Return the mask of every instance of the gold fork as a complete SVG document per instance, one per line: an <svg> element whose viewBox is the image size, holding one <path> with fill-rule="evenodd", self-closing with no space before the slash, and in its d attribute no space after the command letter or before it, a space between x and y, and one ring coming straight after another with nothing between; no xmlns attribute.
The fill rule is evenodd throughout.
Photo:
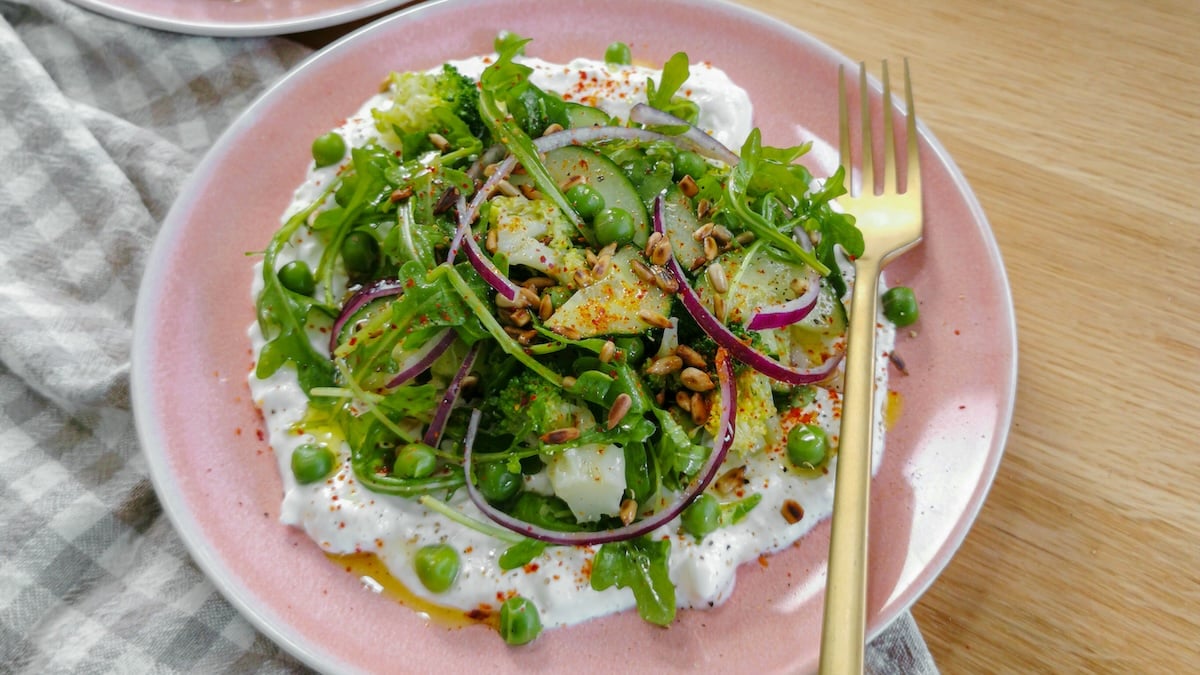
<svg viewBox="0 0 1200 675"><path fill-rule="evenodd" d="M839 67L839 106L840 162L845 171L848 194L839 199L843 207L854 216L866 242L863 255L854 260L855 280L850 307L843 401L820 657L821 674L863 673L865 639L867 534L874 420L875 329L879 298L878 283L883 266L921 241L923 226L920 170L912 90L907 60L904 67L906 110L906 183L904 193L899 188L893 127L891 94L886 61L882 64L884 153L883 186L875 186L870 104L865 65L860 64L862 187L857 195L852 195L850 125L843 68Z"/></svg>

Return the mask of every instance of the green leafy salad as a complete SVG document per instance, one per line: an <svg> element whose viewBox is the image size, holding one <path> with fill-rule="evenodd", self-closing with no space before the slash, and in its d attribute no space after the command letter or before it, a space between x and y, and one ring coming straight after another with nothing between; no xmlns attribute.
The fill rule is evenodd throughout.
<svg viewBox="0 0 1200 675"><path fill-rule="evenodd" d="M797 160L809 147L769 147L755 128L732 150L699 125L703 107L688 95L693 64L680 52L647 78L641 99L620 117L605 111L603 96L539 88L524 54L528 41L505 34L476 74L450 64L430 71L393 73L359 133L340 127L313 142L314 171L322 172L270 241L262 256L254 337L258 356L251 381L285 475L284 520L303 527L329 554L375 553L401 582L435 603L484 612L509 644L528 643L545 626L565 625L634 605L647 622L667 626L679 607L722 601L733 585L707 587L683 566L739 538L734 564L792 543L827 506L828 467L836 448L838 367L844 343L847 258L862 253L854 218L833 208L844 187L841 171L818 182ZM627 48L616 43L596 67L618 82L632 69Z"/></svg>

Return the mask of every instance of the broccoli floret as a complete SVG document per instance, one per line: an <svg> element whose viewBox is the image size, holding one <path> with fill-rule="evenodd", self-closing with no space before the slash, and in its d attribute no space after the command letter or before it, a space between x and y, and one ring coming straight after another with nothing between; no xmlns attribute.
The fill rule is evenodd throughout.
<svg viewBox="0 0 1200 675"><path fill-rule="evenodd" d="M520 372L500 388L495 397L490 399L498 427L497 431L510 434L517 438L536 437L553 430L574 426L579 415L588 413L587 409L571 402L563 390L550 383L534 372L525 370Z"/></svg>
<svg viewBox="0 0 1200 675"><path fill-rule="evenodd" d="M479 109L479 95L477 83L459 72L455 67L449 64L444 64L442 72L438 79L438 88L441 98L452 105L456 115L467 127L474 136L483 137L487 134L486 126L482 119Z"/></svg>
<svg viewBox="0 0 1200 675"><path fill-rule="evenodd" d="M405 158L410 159L430 150L444 150L443 161L448 162L478 154L484 145L479 138L486 133L478 108L478 91L474 82L457 71L453 66L446 64L440 72L394 72L389 76L387 90L391 98L391 106L371 109L375 125L386 143L401 150ZM430 138L434 133L449 141L450 149L435 147Z"/></svg>

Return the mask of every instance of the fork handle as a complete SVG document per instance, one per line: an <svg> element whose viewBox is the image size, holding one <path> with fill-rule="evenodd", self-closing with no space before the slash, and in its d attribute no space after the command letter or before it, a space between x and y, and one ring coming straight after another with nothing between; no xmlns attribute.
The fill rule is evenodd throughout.
<svg viewBox="0 0 1200 675"><path fill-rule="evenodd" d="M869 499L874 431L875 341L880 265L878 260L861 258L855 262L856 276L849 317L843 399L835 483L835 488L820 655L820 674L825 675L862 674L864 665Z"/></svg>

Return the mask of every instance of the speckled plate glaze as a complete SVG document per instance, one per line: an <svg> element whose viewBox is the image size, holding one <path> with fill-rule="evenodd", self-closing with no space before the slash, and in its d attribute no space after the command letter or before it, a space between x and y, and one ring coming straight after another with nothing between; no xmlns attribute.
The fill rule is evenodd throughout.
<svg viewBox="0 0 1200 675"><path fill-rule="evenodd" d="M557 61L580 55L600 56L613 39L628 42L637 58L659 65L677 49L720 66L750 91L765 142L777 146L816 141L810 161L821 176L837 161L828 143L836 138L836 72L848 59L794 28L733 5L697 1L569 0L549 6L538 0L454 0L425 4L394 14L347 37L306 62L261 98L228 130L200 165L164 223L147 268L137 308L132 381L139 432L160 499L198 564L255 626L305 662L325 672L466 671L484 662L491 672L542 673L607 669L619 662L622 673L799 672L816 669L829 524L825 521L791 549L743 567L732 600L710 611L684 611L667 631L648 625L631 612L544 634L530 646L510 649L484 625L448 628L363 587L360 581L329 561L300 531L279 524L280 480L245 381L253 360L245 330L252 320L250 251L262 250L306 169L311 139L339 123L373 92L390 69L426 69L451 58L487 52L500 28L535 38L528 52ZM911 375L892 378L902 409L872 487L869 630L874 635L910 606L947 564L980 509L1000 460L1011 417L1016 377L1015 328L1010 294L994 238L968 185L936 138L921 128L927 218L925 243L889 268L890 280L917 288L923 317L897 344Z"/></svg>
<svg viewBox="0 0 1200 675"><path fill-rule="evenodd" d="M156 29L187 34L226 37L240 37L280 35L325 28L375 16L413 2L415 0L68 0L75 4L116 19Z"/></svg>

